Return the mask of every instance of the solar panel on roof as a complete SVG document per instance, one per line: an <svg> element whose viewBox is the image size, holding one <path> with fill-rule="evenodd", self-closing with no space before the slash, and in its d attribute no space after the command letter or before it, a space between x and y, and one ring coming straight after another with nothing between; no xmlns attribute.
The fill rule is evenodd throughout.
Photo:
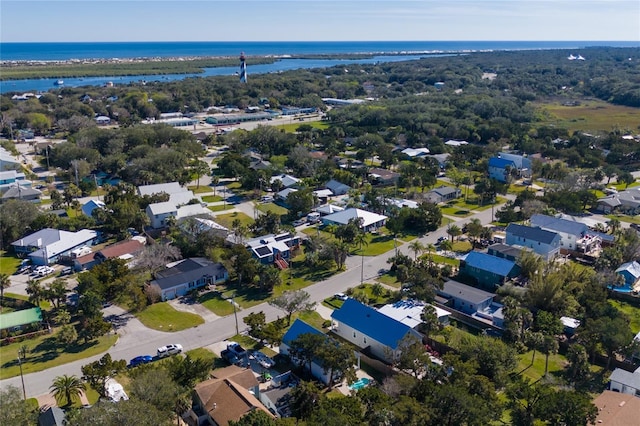
<svg viewBox="0 0 640 426"><path fill-rule="evenodd" d="M289 239L292 237L288 234L282 234L284 235L276 236L275 239L276 241L280 241L288 239Z"/></svg>
<svg viewBox="0 0 640 426"><path fill-rule="evenodd" d="M271 249L265 246L261 246L263 247L259 247L255 248L255 251L260 257L271 254Z"/></svg>

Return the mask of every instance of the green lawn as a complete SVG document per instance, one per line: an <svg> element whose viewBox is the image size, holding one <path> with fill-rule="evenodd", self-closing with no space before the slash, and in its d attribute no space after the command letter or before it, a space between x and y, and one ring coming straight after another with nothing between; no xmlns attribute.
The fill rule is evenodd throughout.
<svg viewBox="0 0 640 426"><path fill-rule="evenodd" d="M529 351L525 353L518 355L518 361L517 372L530 379L535 382L536 381L543 377L545 366L545 355L537 350L533 365L531 365L532 351ZM561 373L567 362L565 357L559 354L553 354L549 356L549 375L557 375Z"/></svg>
<svg viewBox="0 0 640 426"><path fill-rule="evenodd" d="M263 213L272 212L280 216L283 216L288 214L289 213L288 209L285 208L278 205L274 203L267 203L261 204L261 203L256 205L256 208Z"/></svg>
<svg viewBox="0 0 640 426"><path fill-rule="evenodd" d="M401 285L401 284L397 279L395 275L395 273L385 273L377 278L377 282L378 281L386 285L388 285L398 289L400 289Z"/></svg>
<svg viewBox="0 0 640 426"><path fill-rule="evenodd" d="M362 251L358 248L353 248L350 253L353 255L376 256L387 252L393 249L397 245L398 247L402 245L402 241L397 238L394 246L394 240L392 235L381 233L377 234L366 233L366 240L368 244L363 246ZM331 233L321 230L316 227L310 227L302 230L302 232L310 236L319 235L329 240L336 238Z"/></svg>
<svg viewBox="0 0 640 426"><path fill-rule="evenodd" d="M471 251L472 249L472 244L468 241L455 241L452 246L452 251L457 252L462 252L462 253Z"/></svg>
<svg viewBox="0 0 640 426"><path fill-rule="evenodd" d="M606 217L610 219L616 219L620 221L621 222L640 224L640 215L630 216L624 215L620 215L610 214L605 216Z"/></svg>
<svg viewBox="0 0 640 426"><path fill-rule="evenodd" d="M390 302L393 298L393 292L386 288L382 287L380 294L375 294L377 287L373 284L368 283L364 283L352 289L348 290L347 294L351 293L351 295L361 293L365 295L368 300L368 304L372 305L385 304Z"/></svg>
<svg viewBox="0 0 640 426"><path fill-rule="evenodd" d="M442 214L446 214L447 216L464 217L468 217L474 214L469 211L470 210L461 209L452 206L448 206L444 207L444 206L439 208L442 210Z"/></svg>
<svg viewBox="0 0 640 426"><path fill-rule="evenodd" d="M117 336L112 334L106 335L93 342L78 345L76 344L65 347L64 351L60 350L55 340L57 329L52 336L49 334L21 342L15 343L0 347L0 379L4 379L16 376L20 374L19 365L17 361L18 351L24 344L30 349L26 359L22 365L23 373L26 374L40 371L71 362L79 360L103 353L109 349L117 340Z"/></svg>
<svg viewBox="0 0 640 426"><path fill-rule="evenodd" d="M226 184L226 187L230 190L236 190L242 188L242 184L239 182L234 182L236 181Z"/></svg>
<svg viewBox="0 0 640 426"><path fill-rule="evenodd" d="M321 121L304 121L300 122L300 121L294 118L295 122L289 124L279 125L274 127L285 130L285 132L291 133L296 132L298 128L302 125L309 125L314 128L321 129L325 129L329 127L329 123Z"/></svg>
<svg viewBox="0 0 640 426"><path fill-rule="evenodd" d="M215 221L221 225L231 230L233 221L236 219L240 220L241 224L246 225L244 226L249 226L253 223L253 219L247 215L241 212L235 212L231 213L223 214L215 216Z"/></svg>
<svg viewBox="0 0 640 426"><path fill-rule="evenodd" d="M432 254L432 259L434 263L443 264L448 264L452 266L459 267L460 263L461 262L457 259L449 258L450 257L443 256L436 254ZM428 255L423 255L426 256Z"/></svg>
<svg viewBox="0 0 640 426"><path fill-rule="evenodd" d="M313 310L309 311L305 311L292 314L292 323L297 319L302 320L315 328L319 330L323 330L323 324L325 320L317 311Z"/></svg>
<svg viewBox="0 0 640 426"><path fill-rule="evenodd" d="M222 204L224 205L218 205L210 206L206 207L213 212L217 212L221 211L230 210L234 208L235 207L231 204L225 204L227 205Z"/></svg>
<svg viewBox="0 0 640 426"><path fill-rule="evenodd" d="M161 302L149 306L142 311L136 314L136 317L147 327L155 330L171 332L179 331L203 324L204 320L198 315L186 312L177 311L166 302Z"/></svg>
<svg viewBox="0 0 640 426"><path fill-rule="evenodd" d="M210 292L203 295L198 298L198 302L217 315L223 317L228 315L233 314L233 305L219 293L215 292ZM232 292L230 290L226 296L230 296Z"/></svg>
<svg viewBox="0 0 640 426"><path fill-rule="evenodd" d="M199 194L213 192L213 188L209 186L205 185L200 185L199 187L195 185L191 186L188 186L188 190L190 190L195 194Z"/></svg>
<svg viewBox="0 0 640 426"><path fill-rule="evenodd" d="M11 293L9 292L5 292L4 295L5 298L10 298L28 301L29 297L25 295ZM50 302L46 300L41 300L39 305L42 310L47 310L51 309L52 306Z"/></svg>
<svg viewBox="0 0 640 426"><path fill-rule="evenodd" d="M186 355L189 355L193 359L202 359L206 361L213 366L213 364L218 357L212 352L210 350L203 348L197 348L186 352Z"/></svg>
<svg viewBox="0 0 640 426"><path fill-rule="evenodd" d="M617 309L625 314L630 320L630 327L635 336L640 331L640 308L634 306L626 302L614 300L609 299L609 303Z"/></svg>
<svg viewBox="0 0 640 426"><path fill-rule="evenodd" d="M207 195L201 197L203 201L203 202L210 203L223 201L223 199L221 196L217 195Z"/></svg>
<svg viewBox="0 0 640 426"><path fill-rule="evenodd" d="M8 255L5 250L0 250L0 273L4 274L11 275L16 272L16 271L20 265L22 260L16 257Z"/></svg>

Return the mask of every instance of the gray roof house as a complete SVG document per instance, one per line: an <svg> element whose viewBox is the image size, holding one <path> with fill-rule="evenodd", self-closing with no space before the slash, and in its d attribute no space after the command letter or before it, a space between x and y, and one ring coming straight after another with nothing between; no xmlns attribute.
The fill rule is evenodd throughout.
<svg viewBox="0 0 640 426"><path fill-rule="evenodd" d="M330 189L334 196L343 195L347 193L351 188L351 187L347 185L332 179L325 184L325 188Z"/></svg>
<svg viewBox="0 0 640 426"><path fill-rule="evenodd" d="M6 201L12 199L18 199L28 201L39 201L42 194L42 192L36 189L22 186L16 183L8 188L2 195L2 201Z"/></svg>
<svg viewBox="0 0 640 426"><path fill-rule="evenodd" d="M506 227L506 244L529 248L536 253L543 257L544 259L549 260L560 254L560 244L561 238L559 234L536 227L532 227L511 223Z"/></svg>
<svg viewBox="0 0 640 426"><path fill-rule="evenodd" d="M588 226L582 223L551 216L539 214L533 214L530 219L530 223L532 227L536 227L559 234L561 238L560 244L561 248L575 251L578 248L576 242L586 235L589 231Z"/></svg>
<svg viewBox="0 0 640 426"><path fill-rule="evenodd" d="M629 188L616 194L613 194L603 198L598 199L597 208L604 213L609 213L616 211L627 214L632 215L640 214L640 187L636 187L632 188Z"/></svg>
<svg viewBox="0 0 640 426"><path fill-rule="evenodd" d="M426 197L428 201L438 204L439 203L445 202L459 198L461 195L461 190L458 188L443 185L443 186L438 187L431 190L427 193Z"/></svg>
<svg viewBox="0 0 640 426"><path fill-rule="evenodd" d="M443 288L437 291L438 296L447 299L446 306L453 309L464 313L472 317L477 320L499 327L503 326L504 319L502 311L502 305L493 301L495 294L451 280L444 283Z"/></svg>
<svg viewBox="0 0 640 426"><path fill-rule="evenodd" d="M277 180L279 180L282 184L283 188L287 188L292 187L298 185L301 181L301 180L293 176L286 174L279 174L281 175L272 176L270 179L270 183L272 184Z"/></svg>
<svg viewBox="0 0 640 426"><path fill-rule="evenodd" d="M67 424L65 412L60 408L56 406L51 406L40 413L38 417L38 426L62 426Z"/></svg>
<svg viewBox="0 0 640 426"><path fill-rule="evenodd" d="M632 373L617 367L610 376L609 389L616 392L624 393L634 395L640 397L640 367Z"/></svg>
<svg viewBox="0 0 640 426"><path fill-rule="evenodd" d="M167 265L167 269L160 271L155 274L155 279L150 282L150 285L156 287L160 291L163 301L186 295L189 291L210 285L213 285L224 282L228 279L228 273L225 267L220 263L216 263L204 258L189 258Z"/></svg>

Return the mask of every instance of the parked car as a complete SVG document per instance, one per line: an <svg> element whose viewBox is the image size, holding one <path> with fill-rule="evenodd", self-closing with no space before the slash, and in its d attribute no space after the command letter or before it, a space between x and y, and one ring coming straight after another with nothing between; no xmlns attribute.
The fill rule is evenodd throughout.
<svg viewBox="0 0 640 426"><path fill-rule="evenodd" d="M157 357L159 358L163 358L171 355L175 355L181 353L183 349L183 347L179 344L171 344L157 348Z"/></svg>
<svg viewBox="0 0 640 426"><path fill-rule="evenodd" d="M245 348L242 347L239 343L235 342L229 342L226 349L230 351L240 359L244 359L248 354Z"/></svg>
<svg viewBox="0 0 640 426"><path fill-rule="evenodd" d="M294 227L300 226L306 223L306 219L305 218L301 218L294 221L292 223Z"/></svg>
<svg viewBox="0 0 640 426"><path fill-rule="evenodd" d="M71 267L64 267L60 272L60 276L62 276L69 275L73 273L73 268Z"/></svg>
<svg viewBox="0 0 640 426"><path fill-rule="evenodd" d="M275 366L275 361L271 358L262 352L258 351L253 351L252 355L256 362L258 362L263 368L267 368L267 369L271 368Z"/></svg>
<svg viewBox="0 0 640 426"><path fill-rule="evenodd" d="M342 293L336 293L335 295L334 293L334 298L335 298L342 301L346 301L348 298L348 296L346 294Z"/></svg>
<svg viewBox="0 0 640 426"><path fill-rule="evenodd" d="M443 236L439 237L437 240L437 244L439 244L444 241L448 239L447 238Z"/></svg>
<svg viewBox="0 0 640 426"><path fill-rule="evenodd" d="M139 365L149 363L153 361L153 357L149 355L141 355L143 356L138 356L130 360L129 366L127 367L131 368L135 367Z"/></svg>
<svg viewBox="0 0 640 426"><path fill-rule="evenodd" d="M33 275L37 276L38 277L44 277L54 272L55 270L54 268L47 266L37 266L33 271Z"/></svg>
<svg viewBox="0 0 640 426"><path fill-rule="evenodd" d="M273 196L270 196L266 195L268 196L263 196L261 197L261 201L262 203L266 203L273 202L274 200Z"/></svg>
<svg viewBox="0 0 640 426"><path fill-rule="evenodd" d="M221 352L221 357L229 363L233 365L238 365L238 366L242 365L242 362L234 353L227 349L226 349Z"/></svg>

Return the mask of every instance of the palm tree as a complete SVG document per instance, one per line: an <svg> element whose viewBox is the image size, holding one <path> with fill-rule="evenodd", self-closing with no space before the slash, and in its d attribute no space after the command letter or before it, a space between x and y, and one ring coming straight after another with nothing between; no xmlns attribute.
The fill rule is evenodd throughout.
<svg viewBox="0 0 640 426"><path fill-rule="evenodd" d="M450 251L453 247L453 243L449 240L445 240L440 243L440 248L444 251Z"/></svg>
<svg viewBox="0 0 640 426"><path fill-rule="evenodd" d="M454 242L454 238L462 234L462 231L460 227L454 224L449 226L446 232L448 233L451 238L451 242L453 243Z"/></svg>
<svg viewBox="0 0 640 426"><path fill-rule="evenodd" d="M417 260L417 256L423 252L424 252L425 248L423 244L417 239L415 240L409 244L409 248L414 254L414 260Z"/></svg>
<svg viewBox="0 0 640 426"><path fill-rule="evenodd" d="M427 250L428 257L429 267L433 266L433 264L432 253L436 251L436 248L434 244L430 243L428 243L425 247L426 252Z"/></svg>
<svg viewBox="0 0 640 426"><path fill-rule="evenodd" d="M68 376L64 375L56 377L51 387L50 387L57 402L60 403L63 397L66 402L66 405L71 405L73 399L80 397L81 393L85 391L86 387L82 380L74 375Z"/></svg>
<svg viewBox="0 0 640 426"><path fill-rule="evenodd" d="M364 279L364 255L363 246L368 246L367 235L362 230L355 235L354 240L354 244L359 246L359 247L361 254L361 284L363 283Z"/></svg>
<svg viewBox="0 0 640 426"><path fill-rule="evenodd" d="M3 273L1 274L0 275L0 309L1 311L3 305L4 299L4 290L9 287L10 287L11 283L9 276L9 275Z"/></svg>
<svg viewBox="0 0 640 426"><path fill-rule="evenodd" d="M211 185L213 186L214 192L214 198L216 195L216 189L218 184L220 180L218 176L217 175L213 175L211 178Z"/></svg>

